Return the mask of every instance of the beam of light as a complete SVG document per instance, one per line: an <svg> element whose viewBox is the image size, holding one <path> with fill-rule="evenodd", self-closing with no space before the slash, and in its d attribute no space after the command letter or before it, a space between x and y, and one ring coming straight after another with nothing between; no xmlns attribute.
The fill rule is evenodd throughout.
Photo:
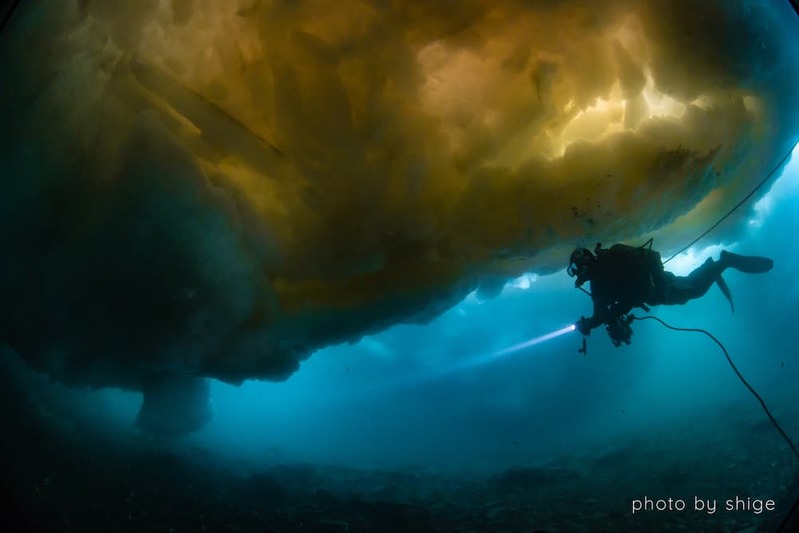
<svg viewBox="0 0 799 533"><path fill-rule="evenodd" d="M573 331L577 328L575 324L570 325L555 331L512 346L495 352L492 355L493 358L509 355L523 349L534 346Z"/></svg>
<svg viewBox="0 0 799 533"><path fill-rule="evenodd" d="M553 339L574 331L576 327L575 323L551 332L497 351L488 354L484 354L468 357L452 365L439 369L413 380L415 383L435 381L464 371L471 370L494 363L522 350L526 349Z"/></svg>
<svg viewBox="0 0 799 533"><path fill-rule="evenodd" d="M388 394L425 384L432 383L465 371L470 371L494 363L511 355L566 334L576 330L576 324L571 324L551 332L491 353L468 356L453 364L441 368L437 368L423 374L403 377L388 383L384 382L378 385L369 386L350 396L350 400L357 399L361 400L372 396Z"/></svg>

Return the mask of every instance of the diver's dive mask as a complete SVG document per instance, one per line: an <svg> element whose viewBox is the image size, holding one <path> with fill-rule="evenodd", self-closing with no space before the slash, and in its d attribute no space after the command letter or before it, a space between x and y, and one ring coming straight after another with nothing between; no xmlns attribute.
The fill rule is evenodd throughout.
<svg viewBox="0 0 799 533"><path fill-rule="evenodd" d="M589 271L589 263L594 259L590 251L584 248L577 248L572 253L570 257L570 262L567 268L567 274L571 277L576 277L575 284L576 288L580 286L588 280Z"/></svg>

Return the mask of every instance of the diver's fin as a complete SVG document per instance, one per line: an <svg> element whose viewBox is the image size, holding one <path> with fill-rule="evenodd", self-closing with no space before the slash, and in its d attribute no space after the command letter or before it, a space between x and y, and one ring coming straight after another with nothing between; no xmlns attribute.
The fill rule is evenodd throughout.
<svg viewBox="0 0 799 533"><path fill-rule="evenodd" d="M745 273L764 273L770 271L773 267L773 260L769 258L757 256L746 256L732 253L723 250L720 254L720 263L726 267L729 267Z"/></svg>
<svg viewBox="0 0 799 533"><path fill-rule="evenodd" d="M731 305L731 310L734 314L734 305L730 289L720 274L715 280L720 289Z"/></svg>

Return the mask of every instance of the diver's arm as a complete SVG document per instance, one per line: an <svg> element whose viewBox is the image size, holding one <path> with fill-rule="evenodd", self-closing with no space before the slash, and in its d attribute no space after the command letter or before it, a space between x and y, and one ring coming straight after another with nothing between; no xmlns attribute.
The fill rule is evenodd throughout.
<svg viewBox="0 0 799 533"><path fill-rule="evenodd" d="M590 331L602 325L606 320L608 312L608 307L595 291L592 297L593 303L593 315L589 317L581 317L576 325L578 330L584 335L589 335Z"/></svg>
<svg viewBox="0 0 799 533"><path fill-rule="evenodd" d="M576 326L578 331L584 335L589 335L590 331L600 326L604 322L595 315L594 315L590 317L581 317Z"/></svg>

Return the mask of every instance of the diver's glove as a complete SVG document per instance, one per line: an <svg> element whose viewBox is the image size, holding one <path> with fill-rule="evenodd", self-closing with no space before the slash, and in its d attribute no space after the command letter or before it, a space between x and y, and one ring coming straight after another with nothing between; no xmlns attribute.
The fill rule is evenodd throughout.
<svg viewBox="0 0 799 533"><path fill-rule="evenodd" d="M582 315L575 325L576 325L576 328L582 335L587 336L591 333L591 320L583 316Z"/></svg>

